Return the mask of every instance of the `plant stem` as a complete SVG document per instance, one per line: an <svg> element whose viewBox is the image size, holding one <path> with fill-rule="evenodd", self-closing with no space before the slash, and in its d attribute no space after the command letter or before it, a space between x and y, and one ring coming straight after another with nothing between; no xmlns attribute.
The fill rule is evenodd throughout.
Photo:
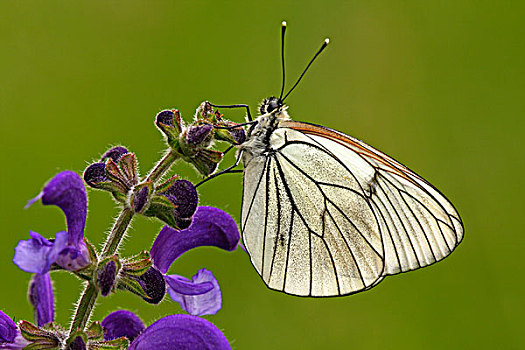
<svg viewBox="0 0 525 350"><path fill-rule="evenodd" d="M126 207L122 211L117 219L111 232L107 239L107 240L101 255L103 259L104 258L112 255L116 252L121 241L130 223L134 213L131 209Z"/></svg>
<svg viewBox="0 0 525 350"><path fill-rule="evenodd" d="M70 334L78 329L84 329L90 317L92 311L95 305L96 300L98 296L98 292L97 287L91 282L88 283L77 306L75 314L70 330ZM102 257L113 255L117 250L120 243L130 223L134 213L130 208L124 208L117 219L103 249Z"/></svg>
<svg viewBox="0 0 525 350"><path fill-rule="evenodd" d="M79 329L84 329L89 319L92 310L95 304L98 294L97 288L89 281L78 304L73 322L72 322L70 330L70 334Z"/></svg>
<svg viewBox="0 0 525 350"><path fill-rule="evenodd" d="M149 174L146 179L146 181L151 181L154 183L160 179L164 174L173 164L180 156L180 155L171 150L165 154L163 158L160 160Z"/></svg>

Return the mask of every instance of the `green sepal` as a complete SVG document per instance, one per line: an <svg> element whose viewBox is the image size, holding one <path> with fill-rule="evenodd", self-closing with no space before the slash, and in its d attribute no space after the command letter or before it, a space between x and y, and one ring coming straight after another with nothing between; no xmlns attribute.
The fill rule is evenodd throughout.
<svg viewBox="0 0 525 350"><path fill-rule="evenodd" d="M43 342L37 341L39 342L34 342L30 344L29 344L22 349L27 350L39 350L54 349L58 349L58 343L52 342L47 343L49 342L41 341Z"/></svg>
<svg viewBox="0 0 525 350"><path fill-rule="evenodd" d="M122 273L119 279L117 284L117 288L121 290L126 290L131 292L136 295L140 296L140 297L149 299L150 297L143 289L139 282L134 278L133 277L133 276Z"/></svg>
<svg viewBox="0 0 525 350"><path fill-rule="evenodd" d="M177 223L173 209L177 207L172 203L170 202L172 206L171 210L167 210L167 207L155 205L151 204L147 212L144 213L145 216L151 216L155 217L170 226L176 229L178 228ZM168 202L170 200L166 199Z"/></svg>
<svg viewBox="0 0 525 350"><path fill-rule="evenodd" d="M132 257L127 259L122 262L123 263L122 272L128 275L135 276L140 276L146 272L152 265L152 260L148 251L142 251L142 252Z"/></svg>
<svg viewBox="0 0 525 350"><path fill-rule="evenodd" d="M112 194L116 201L122 203L126 203L127 199L128 199L127 194L128 193L116 192L112 192Z"/></svg>
<svg viewBox="0 0 525 350"><path fill-rule="evenodd" d="M22 335L26 339L32 343L28 345L23 349L53 349L58 347L59 343L59 339L55 334L51 332L38 327L27 321L19 321L18 326Z"/></svg>
<svg viewBox="0 0 525 350"><path fill-rule="evenodd" d="M114 181L120 183L125 187L127 187L127 180L117 164L110 158L108 158L105 164L106 168L106 173L109 178Z"/></svg>
<svg viewBox="0 0 525 350"><path fill-rule="evenodd" d="M94 186L94 188L107 191L120 193L119 192L127 193L127 189L124 185L119 182L109 181L103 181L99 182L93 182L91 186L95 185Z"/></svg>
<svg viewBox="0 0 525 350"><path fill-rule="evenodd" d="M156 195L151 199L151 203L150 208L154 206L156 210L170 210L176 209L177 206L171 202L168 198L162 195Z"/></svg>
<svg viewBox="0 0 525 350"><path fill-rule="evenodd" d="M190 145L186 142L186 137L185 133L184 133L179 136L179 147L178 152L182 154L182 156L188 159L190 159L197 153L198 149L197 147Z"/></svg>
<svg viewBox="0 0 525 350"><path fill-rule="evenodd" d="M129 182L130 183L134 185L138 182L137 175L136 159L134 154L132 153L127 153L122 156L119 161L119 166L122 172Z"/></svg>
<svg viewBox="0 0 525 350"><path fill-rule="evenodd" d="M91 323L91 325L85 330L86 334L89 339L98 340L103 338L103 329L99 321L95 321Z"/></svg>
<svg viewBox="0 0 525 350"><path fill-rule="evenodd" d="M180 131L173 127L173 126L161 123L157 123L158 128L164 133L166 137L169 144L171 144L174 140L178 140L179 135Z"/></svg>
<svg viewBox="0 0 525 350"><path fill-rule="evenodd" d="M214 128L214 138L220 141L224 141L228 142L232 144L237 144L232 135L227 129L220 129Z"/></svg>
<svg viewBox="0 0 525 350"><path fill-rule="evenodd" d="M163 195L159 194L152 197L151 202L149 208L142 214L150 217L155 217L161 220L169 225L173 227L177 227L174 215L174 210L177 206L170 201Z"/></svg>
<svg viewBox="0 0 525 350"><path fill-rule="evenodd" d="M205 176L212 174L216 169L218 165L222 160L224 155L222 152L208 149L201 149L196 153L194 157L190 158L191 163L195 166L198 171Z"/></svg>
<svg viewBox="0 0 525 350"><path fill-rule="evenodd" d="M106 350L123 350L128 349L129 344L129 340L125 337L121 337L119 338L107 341L91 343L89 349Z"/></svg>
<svg viewBox="0 0 525 350"><path fill-rule="evenodd" d="M175 144L178 139L180 134L184 128L184 123L181 117L179 110L172 110L173 114L172 125L165 124L160 122L155 122L156 125L166 137L169 145Z"/></svg>
<svg viewBox="0 0 525 350"><path fill-rule="evenodd" d="M85 237L84 240L90 256L90 261L93 262L97 262L98 260L98 258L95 246L89 242Z"/></svg>
<svg viewBox="0 0 525 350"><path fill-rule="evenodd" d="M159 194L164 192L168 190L179 178L179 176L177 175L175 175L171 177L163 183L159 185L157 185L155 189L155 193Z"/></svg>

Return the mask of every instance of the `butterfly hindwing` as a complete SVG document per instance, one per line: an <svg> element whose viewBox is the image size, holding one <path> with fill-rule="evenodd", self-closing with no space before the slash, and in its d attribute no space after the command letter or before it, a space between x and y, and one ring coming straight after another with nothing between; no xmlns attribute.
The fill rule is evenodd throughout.
<svg viewBox="0 0 525 350"><path fill-rule="evenodd" d="M255 267L270 288L296 295L311 296L333 296L353 293L369 288L382 276L384 255L377 218L361 187L362 174L351 174L344 164L299 132L284 128L275 130L270 139L272 151L251 159L245 166L242 223L243 239Z"/></svg>

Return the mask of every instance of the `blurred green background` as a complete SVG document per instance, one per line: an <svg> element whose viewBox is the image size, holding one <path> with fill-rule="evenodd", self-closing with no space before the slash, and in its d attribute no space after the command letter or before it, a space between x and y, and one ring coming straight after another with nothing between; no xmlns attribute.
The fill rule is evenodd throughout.
<svg viewBox="0 0 525 350"><path fill-rule="evenodd" d="M254 112L261 99L279 92L281 82L280 63L280 22L288 20L287 49L288 85L294 80L327 35L332 42L288 101L293 119L321 123L367 141L417 171L444 192L458 208L466 227L465 240L447 260L421 270L390 278L368 292L347 297L324 299L295 298L267 289L242 251L231 253L204 247L186 254L172 266L171 272L191 277L202 266L214 271L223 291L223 309L216 315L206 317L223 330L235 349L326 349L349 348L416 349L517 348L524 343L523 201L525 86L524 2L468 1L332 1L300 2L265 1L253 6L248 2L115 1L4 1L0 3L1 232L1 309L18 319L33 319L25 292L30 276L12 264L13 248L33 230L50 237L66 226L60 210L38 204L25 211L23 207L55 173L68 169L80 172L110 146L122 143L137 154L143 174L159 159L164 144L153 124L154 115L163 108L179 108L187 120L205 98L217 104L248 103ZM138 312L148 324L167 314L182 312L177 303L167 300L155 307L130 294L120 293L100 301L93 317L101 320L108 312L123 308ZM242 175L226 175L200 188L201 203L221 207L239 219ZM90 191L86 237L100 246L118 209L107 194ZM70 275L54 273L58 322L67 323L81 288L80 282ZM162 224L137 217L122 252L128 255L150 246ZM195 172L182 163L175 171L197 181ZM240 122L244 114L239 110L225 115Z"/></svg>

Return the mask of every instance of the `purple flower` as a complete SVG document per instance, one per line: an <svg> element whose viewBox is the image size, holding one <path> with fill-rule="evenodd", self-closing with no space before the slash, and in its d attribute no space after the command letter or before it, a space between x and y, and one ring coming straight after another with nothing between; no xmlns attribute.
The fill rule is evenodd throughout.
<svg viewBox="0 0 525 350"><path fill-rule="evenodd" d="M231 349L231 348L226 338L220 330L210 322L200 317L188 315L171 315L160 319L144 330L144 326L141 320L135 315L128 311L121 310L108 315L102 322L102 326L104 330L104 340L109 340L124 336L132 341L128 350L133 350L152 349L159 350L182 349L212 349L216 350Z"/></svg>
<svg viewBox="0 0 525 350"><path fill-rule="evenodd" d="M212 125L206 124L202 124L204 125L191 126L187 128L186 135L186 140L189 145L195 146L200 145L205 142L208 137L213 129Z"/></svg>
<svg viewBox="0 0 525 350"><path fill-rule="evenodd" d="M14 350L18 349L22 349L30 343L23 338L20 331L18 327L10 317L0 310L0 349L10 349Z"/></svg>
<svg viewBox="0 0 525 350"><path fill-rule="evenodd" d="M52 285L49 273L43 274L35 274L29 284L29 300L34 309L34 317L37 322L38 326L42 326L50 322L54 322L54 297Z"/></svg>
<svg viewBox="0 0 525 350"><path fill-rule="evenodd" d="M184 180L176 180L166 191L161 194L177 207L174 210L174 217L177 223L177 226L181 228L185 228L189 226L191 222L191 219L197 209L198 199L198 195L194 186L190 181Z"/></svg>
<svg viewBox="0 0 525 350"><path fill-rule="evenodd" d="M126 310L119 310L107 315L101 323L104 333L104 340L112 340L121 337L126 337L131 341L135 339L145 328L144 324L138 316L131 312Z"/></svg>
<svg viewBox="0 0 525 350"><path fill-rule="evenodd" d="M48 240L35 232L30 232L31 239L24 241L20 241L15 250L14 263L21 269L25 271L40 274L46 273L55 262L66 270L76 271L90 264L89 252L84 241L84 230L87 212L87 195L81 178L75 173L71 171L65 171L58 174L46 184L42 192L27 204L30 205L40 198L44 205L56 205L65 213L67 225L67 232L57 232L55 240Z"/></svg>
<svg viewBox="0 0 525 350"><path fill-rule="evenodd" d="M170 275L164 276L169 287L168 291L171 298L180 304L182 308L190 314L199 316L213 314L220 310L222 306L222 295L217 281L211 272L205 269L200 269L191 281L182 276L176 275Z"/></svg>
<svg viewBox="0 0 525 350"><path fill-rule="evenodd" d="M199 207L194 215L192 223L187 229L179 230L166 226L162 229L154 242L150 252L154 265L160 272L165 274L176 259L186 251L201 246L215 246L230 251L236 248L240 238L239 232L235 221L225 212L215 207ZM182 276L174 275L168 275L164 277L168 285L168 291L173 300L177 301L185 311L193 315L215 314L221 307L222 301L220 289L218 284L212 273L203 268L190 280Z"/></svg>

